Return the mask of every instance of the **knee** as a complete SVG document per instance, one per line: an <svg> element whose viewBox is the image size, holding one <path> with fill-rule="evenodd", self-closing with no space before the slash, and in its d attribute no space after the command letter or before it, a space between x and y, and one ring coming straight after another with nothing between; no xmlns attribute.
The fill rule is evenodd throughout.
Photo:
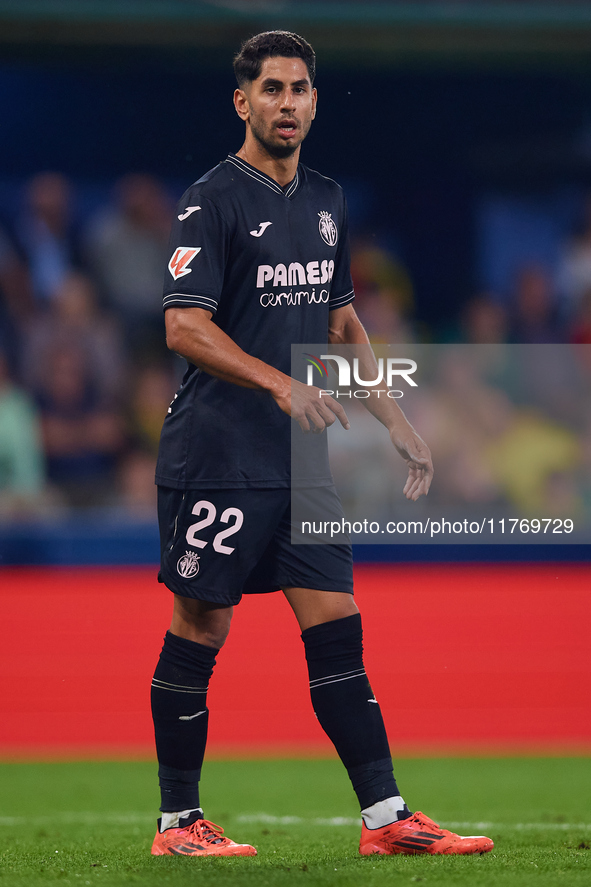
<svg viewBox="0 0 591 887"><path fill-rule="evenodd" d="M230 628L233 608L216 606L203 602L176 596L170 631L176 635L219 650L226 641Z"/></svg>
<svg viewBox="0 0 591 887"><path fill-rule="evenodd" d="M292 608L302 631L317 625L343 619L359 613L355 600L351 594L343 592L324 591L301 588L284 588L284 593Z"/></svg>
<svg viewBox="0 0 591 887"><path fill-rule="evenodd" d="M202 644L219 649L224 645L230 630L230 620L225 621L218 621L201 623L195 627L196 633L200 636L193 639Z"/></svg>

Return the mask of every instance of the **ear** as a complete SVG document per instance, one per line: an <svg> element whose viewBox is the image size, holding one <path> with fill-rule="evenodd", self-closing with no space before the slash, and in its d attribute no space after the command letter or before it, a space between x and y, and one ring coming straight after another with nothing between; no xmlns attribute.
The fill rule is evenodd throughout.
<svg viewBox="0 0 591 887"><path fill-rule="evenodd" d="M245 91L239 88L234 91L234 105L237 115L245 122L247 122L249 115L249 105L247 96Z"/></svg>
<svg viewBox="0 0 591 887"><path fill-rule="evenodd" d="M316 114L317 98L317 92L316 88L313 88L312 93L312 119L315 119Z"/></svg>

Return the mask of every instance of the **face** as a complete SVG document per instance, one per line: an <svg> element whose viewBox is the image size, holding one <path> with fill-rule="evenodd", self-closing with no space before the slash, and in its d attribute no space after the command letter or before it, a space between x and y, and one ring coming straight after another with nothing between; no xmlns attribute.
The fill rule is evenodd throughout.
<svg viewBox="0 0 591 887"><path fill-rule="evenodd" d="M246 87L235 91L235 105L237 112L247 125L247 130L258 144L270 155L279 158L291 157L299 147L309 131L316 109L316 91L312 87L305 62L298 58L272 57L263 62L260 76Z"/></svg>

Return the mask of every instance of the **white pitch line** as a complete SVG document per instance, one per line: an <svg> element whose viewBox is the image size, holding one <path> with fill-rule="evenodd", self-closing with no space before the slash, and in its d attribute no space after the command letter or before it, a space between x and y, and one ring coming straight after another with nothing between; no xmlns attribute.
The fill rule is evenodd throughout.
<svg viewBox="0 0 591 887"><path fill-rule="evenodd" d="M81 824L86 825L141 825L152 824L156 821L157 813L151 814L134 812L124 813L105 813L66 811L49 815L29 817L15 816L0 816L0 827L13 827ZM234 822L244 824L257 824L287 826L292 825L304 825L338 827L362 825L359 817L323 817L307 818L295 815L280 816L264 813L243 814L233 817ZM591 830L591 823L558 823L546 822L516 823L464 822L443 822L441 826L455 829L472 830L560 831L577 830Z"/></svg>
<svg viewBox="0 0 591 887"><path fill-rule="evenodd" d="M256 823L278 825L307 824L318 826L361 826L361 819L349 817L317 818L308 819L297 816L276 816L263 813L258 814L240 815L235 818L236 822L243 823ZM442 823L442 827L451 828L474 829L554 830L563 831L573 829L591 830L591 823L505 823L483 822L446 822Z"/></svg>
<svg viewBox="0 0 591 887"><path fill-rule="evenodd" d="M156 823L157 814L124 813L120 814L105 814L89 812L71 812L59 812L49 815L26 817L20 817L0 816L0 826L9 826L19 827L29 825L37 826L52 825L69 825L73 824L92 825L104 824L121 825L142 825L146 823Z"/></svg>
<svg viewBox="0 0 591 887"><path fill-rule="evenodd" d="M240 823L255 823L279 825L308 824L323 826L348 826L352 825L357 826L361 826L361 818L355 817L312 818L308 819L297 816L276 816L263 813L258 814L246 815L238 815L235 820Z"/></svg>

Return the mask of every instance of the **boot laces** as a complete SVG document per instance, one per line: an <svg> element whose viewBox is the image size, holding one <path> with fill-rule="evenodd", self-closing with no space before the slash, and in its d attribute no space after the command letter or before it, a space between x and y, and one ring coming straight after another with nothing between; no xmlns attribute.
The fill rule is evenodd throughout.
<svg viewBox="0 0 591 887"><path fill-rule="evenodd" d="M211 844L218 844L223 843L229 839L222 836L224 829L221 827L210 821L202 819L203 820L198 820L190 826L190 829L199 833L200 839L204 840Z"/></svg>
<svg viewBox="0 0 591 887"><path fill-rule="evenodd" d="M425 827L425 826L434 830L441 831L441 829L439 825L420 811L416 811L406 822L413 822L420 826Z"/></svg>

